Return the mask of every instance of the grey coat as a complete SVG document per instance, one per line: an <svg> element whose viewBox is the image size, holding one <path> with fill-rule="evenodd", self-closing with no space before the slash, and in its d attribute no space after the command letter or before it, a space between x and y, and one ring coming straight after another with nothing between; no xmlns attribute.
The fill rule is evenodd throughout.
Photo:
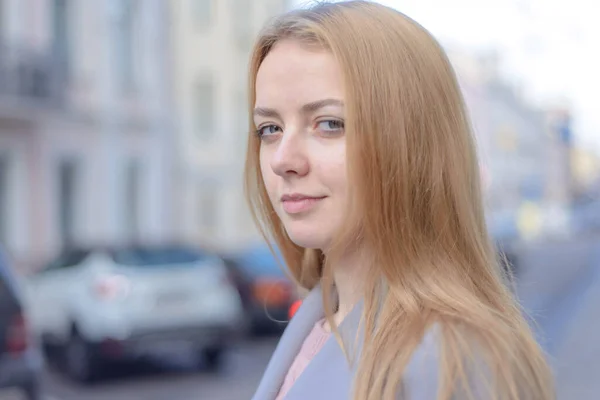
<svg viewBox="0 0 600 400"><path fill-rule="evenodd" d="M284 400L345 400L350 398L355 367L349 364L336 339L332 336L327 341L321 350L310 363L287 394ZM324 317L321 288L317 286L305 299L286 329L269 363L257 390L252 400L275 400L286 374L305 339L317 321ZM404 378L404 390L406 394L403 400L435 400L437 392L438 368L437 343L432 329L417 349L407 368ZM359 303L344 320L339 329L344 343L354 343L361 315L362 307Z"/></svg>

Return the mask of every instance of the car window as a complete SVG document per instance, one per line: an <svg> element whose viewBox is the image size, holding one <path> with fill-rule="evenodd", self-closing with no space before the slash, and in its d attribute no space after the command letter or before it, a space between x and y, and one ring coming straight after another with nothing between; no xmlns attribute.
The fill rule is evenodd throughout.
<svg viewBox="0 0 600 400"><path fill-rule="evenodd" d="M285 265L279 252L274 256L268 247L263 248L259 248L251 250L243 254L239 257L237 259L238 264L248 273L254 276L275 276L280 277L285 276L284 269Z"/></svg>
<svg viewBox="0 0 600 400"><path fill-rule="evenodd" d="M161 266L170 265L193 264L207 259L212 256L194 249L180 248L132 248L113 251L112 256L113 260L118 264L126 266Z"/></svg>
<svg viewBox="0 0 600 400"><path fill-rule="evenodd" d="M55 260L48 265L44 270L49 271L62 270L74 267L82 263L89 254L89 250L85 250L75 250L67 251L62 254Z"/></svg>
<svg viewBox="0 0 600 400"><path fill-rule="evenodd" d="M15 288L10 282L6 280L6 276L0 274L0 304L7 304L13 301L14 297L16 296L15 292Z"/></svg>
<svg viewBox="0 0 600 400"><path fill-rule="evenodd" d="M4 275L0 274L0 303L4 303L11 293L10 292L9 288L7 287L7 283Z"/></svg>

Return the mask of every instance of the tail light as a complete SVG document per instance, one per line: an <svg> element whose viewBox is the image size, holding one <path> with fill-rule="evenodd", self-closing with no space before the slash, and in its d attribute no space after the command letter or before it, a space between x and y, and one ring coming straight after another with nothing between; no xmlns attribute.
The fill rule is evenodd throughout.
<svg viewBox="0 0 600 400"><path fill-rule="evenodd" d="M301 305L302 304L302 300L298 300L294 302L293 302L289 309L288 315L289 319L293 319L292 318L295 314Z"/></svg>
<svg viewBox="0 0 600 400"><path fill-rule="evenodd" d="M275 280L257 280L253 286L253 295L256 300L268 306L281 306L287 304L290 298L290 290L289 285L287 282Z"/></svg>
<svg viewBox="0 0 600 400"><path fill-rule="evenodd" d="M26 320L23 314L19 312L11 321L6 334L6 348L9 353L16 354L24 352L29 347L29 333Z"/></svg>
<svg viewBox="0 0 600 400"><path fill-rule="evenodd" d="M99 299L108 301L112 300L121 299L128 296L131 288L130 280L126 277L122 275L110 275L101 277L93 284L93 292Z"/></svg>

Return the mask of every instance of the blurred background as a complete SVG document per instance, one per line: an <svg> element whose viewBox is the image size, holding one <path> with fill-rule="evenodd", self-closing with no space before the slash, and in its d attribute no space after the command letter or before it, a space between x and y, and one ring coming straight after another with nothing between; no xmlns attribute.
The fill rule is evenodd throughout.
<svg viewBox="0 0 600 400"><path fill-rule="evenodd" d="M247 110L246 66L256 32L271 17L307 2L277 0L0 0L0 345L0 399L92 400L97 399L250 399L295 302L299 297L254 227L243 197L242 173L246 140ZM444 45L459 77L478 143L490 232L516 278L515 290L555 370L560 400L600 398L600 135L600 107L596 98L600 90L600 30L593 0L453 0L392 0L379 2L399 9L428 28Z"/></svg>

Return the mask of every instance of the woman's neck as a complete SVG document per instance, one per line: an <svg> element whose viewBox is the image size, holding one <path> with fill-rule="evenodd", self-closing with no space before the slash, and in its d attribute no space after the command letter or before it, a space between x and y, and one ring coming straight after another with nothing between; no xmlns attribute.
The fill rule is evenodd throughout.
<svg viewBox="0 0 600 400"><path fill-rule="evenodd" d="M346 257L333 266L333 275L337 296L337 310L334 315L334 321L337 327L351 311L354 307L361 299L363 295L363 284L366 278L366 274L368 269L366 264L357 257Z"/></svg>

